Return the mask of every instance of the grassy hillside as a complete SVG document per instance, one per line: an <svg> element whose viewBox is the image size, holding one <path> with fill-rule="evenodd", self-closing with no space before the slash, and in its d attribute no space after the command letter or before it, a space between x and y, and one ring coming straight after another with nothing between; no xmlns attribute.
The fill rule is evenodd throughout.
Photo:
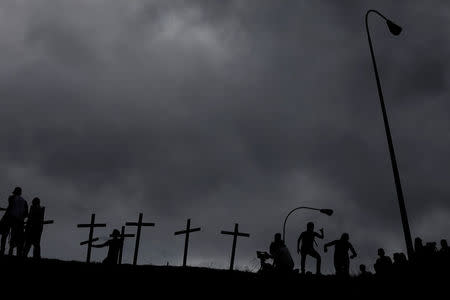
<svg viewBox="0 0 450 300"><path fill-rule="evenodd" d="M364 298L379 297L412 295L436 293L445 290L445 282L449 279L437 280L414 278L404 279L400 278L384 279L355 277L347 279L339 279L334 276L304 276L297 274L286 276L272 275L268 276L247 272L210 269L206 268L159 266L134 266L130 265L108 266L100 264L87 264L79 262L44 259L38 261L3 257L0 261L1 282L4 292L19 291L20 295L29 296L37 293L41 296L55 296L59 298L68 296L87 297L115 297L131 299L135 297L142 298L161 298L161 294L173 297L187 296L214 298L221 296L233 297L244 296L274 296L278 298L284 295L294 294L300 298L308 297L321 298L337 297L356 298Z"/></svg>

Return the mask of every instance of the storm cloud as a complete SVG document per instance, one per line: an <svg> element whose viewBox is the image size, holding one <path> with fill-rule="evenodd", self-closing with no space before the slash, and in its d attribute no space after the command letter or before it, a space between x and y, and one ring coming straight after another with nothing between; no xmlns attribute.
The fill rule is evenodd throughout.
<svg viewBox="0 0 450 300"><path fill-rule="evenodd" d="M287 243L294 255L296 237L309 219L325 229L325 240L338 238L342 232L348 232L359 256L353 263L353 272L359 263L372 264L378 247L386 247L388 254L405 249L393 179L364 24L364 15L368 8L378 9L405 28L400 37L391 36L383 21L375 16L370 16L370 25L383 86L413 235L428 241L447 238L450 221L450 188L446 181L450 174L449 67L450 5L444 1L227 1L5 0L0 3L0 164L0 195L4 203L15 185L22 185L27 201L38 195L57 224L46 227L43 240L43 254L48 257L82 260L86 252L78 243L87 238L87 232L76 228L75 224L87 222L91 213L96 212L98 221L109 223L107 228L96 231L104 239L113 228L134 220L143 211L145 220L157 223L155 228L144 228L139 263L181 264L183 240L172 233L184 227L186 218L191 218L193 226L201 226L203 231L192 235L189 264L200 266L227 267L231 245L230 237L219 235L220 230L231 230L235 222L252 237L238 240L237 265L242 269L256 268L255 251L267 249L274 233L280 232L285 215L292 208L301 205L332 208L336 213L331 217L301 210L288 221ZM331 272L332 255L324 254L325 272ZM128 241L124 261L131 262L133 243ZM94 249L94 260L100 260L106 253Z"/></svg>

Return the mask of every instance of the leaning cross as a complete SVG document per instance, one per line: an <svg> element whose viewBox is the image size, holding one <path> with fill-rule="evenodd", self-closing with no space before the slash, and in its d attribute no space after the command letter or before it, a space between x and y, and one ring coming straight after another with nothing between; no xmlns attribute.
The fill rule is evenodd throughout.
<svg viewBox="0 0 450 300"><path fill-rule="evenodd" d="M44 215L45 217L45 207L40 208L42 209L42 225L54 224L54 220L45 220ZM24 224L26 225L28 221L25 221ZM2 210L1 207L0 210Z"/></svg>
<svg viewBox="0 0 450 300"><path fill-rule="evenodd" d="M94 242L98 240L98 238L93 239L93 236L94 228L99 227L106 227L106 224L97 223L96 225L95 220L95 214L91 214L91 222L88 224L78 224L77 227L80 228L89 228L89 236L88 240L80 243L80 245L84 245L86 244L88 245L87 254L87 258L86 263L90 263L91 254L92 242Z"/></svg>
<svg viewBox="0 0 450 300"><path fill-rule="evenodd" d="M134 255L133 261L133 265L136 265L137 263L138 253L140 240L141 230L142 226L155 226L155 223L146 223L142 222L143 216L142 212L141 214L140 212L138 222L126 222L125 226L137 226L136 241Z"/></svg>
<svg viewBox="0 0 450 300"><path fill-rule="evenodd" d="M239 226L236 222L233 232L227 231L221 231L221 234L228 235L233 235L233 241L231 257L230 266L230 270L233 270L234 266L235 254L237 238L239 236L246 237L250 237L250 234L246 233L240 233L238 230L238 226Z"/></svg>
<svg viewBox="0 0 450 300"><path fill-rule="evenodd" d="M128 237L133 237L136 235L132 234L125 234L125 226L122 226L121 231L120 237L122 241L121 246L119 252L119 259L118 263L121 264L122 264L123 249L124 245L124 239ZM115 236L111 234L110 237L114 237Z"/></svg>
<svg viewBox="0 0 450 300"><path fill-rule="evenodd" d="M175 232L174 235L178 235L185 234L185 243L184 250L183 263L183 267L186 267L187 255L188 251L189 237L191 232L196 232L201 230L201 228L190 228L190 219L187 219L187 223L186 228L185 230Z"/></svg>
<svg viewBox="0 0 450 300"><path fill-rule="evenodd" d="M45 220L44 215L45 217L45 207L42 207L42 212L43 220L42 224L44 225L53 224L54 222L54 220Z"/></svg>

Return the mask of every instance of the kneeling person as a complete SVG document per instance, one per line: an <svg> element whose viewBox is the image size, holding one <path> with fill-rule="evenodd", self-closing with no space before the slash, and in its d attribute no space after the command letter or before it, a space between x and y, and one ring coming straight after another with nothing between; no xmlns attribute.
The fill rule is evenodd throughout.
<svg viewBox="0 0 450 300"><path fill-rule="evenodd" d="M119 230L115 229L114 229L112 233L113 238L109 240L102 244L94 245L91 246L97 248L102 248L107 246L109 247L107 256L103 261L104 264L114 265L118 263L119 255L121 247L122 249L123 240L124 239L120 238L120 234Z"/></svg>

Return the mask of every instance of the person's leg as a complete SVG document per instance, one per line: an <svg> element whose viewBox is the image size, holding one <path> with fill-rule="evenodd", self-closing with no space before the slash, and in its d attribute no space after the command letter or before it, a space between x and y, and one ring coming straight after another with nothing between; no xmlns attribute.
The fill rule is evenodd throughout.
<svg viewBox="0 0 450 300"><path fill-rule="evenodd" d="M349 259L346 259L343 264L343 275L348 277L349 275L349 267L350 263Z"/></svg>
<svg viewBox="0 0 450 300"><path fill-rule="evenodd" d="M340 265L339 263L335 258L334 263L335 271L335 275L338 276L340 275Z"/></svg>
<svg viewBox="0 0 450 300"><path fill-rule="evenodd" d="M17 222L13 221L11 223L10 237L9 244L9 253L8 251L9 256L12 256L13 254L14 248L16 247L17 235Z"/></svg>
<svg viewBox="0 0 450 300"><path fill-rule="evenodd" d="M41 249L40 248L40 243L39 241L35 241L37 242L33 243L33 258L38 259L42 258L41 257L40 252Z"/></svg>
<svg viewBox="0 0 450 300"><path fill-rule="evenodd" d="M301 257L301 273L304 274L305 274L305 263L307 254L306 252L302 252L300 253Z"/></svg>
<svg viewBox="0 0 450 300"><path fill-rule="evenodd" d="M28 237L27 239L26 237L24 246L23 251L23 255L24 257L28 257L29 252L31 247L31 242Z"/></svg>
<svg viewBox="0 0 450 300"><path fill-rule="evenodd" d="M316 274L321 274L321 257L319 253L314 249L312 249L309 254L310 255L316 259Z"/></svg>
<svg viewBox="0 0 450 300"><path fill-rule="evenodd" d="M9 231L5 232L3 232L2 235L1 239L0 254L2 257L5 253L6 243L8 235L9 235Z"/></svg>
<svg viewBox="0 0 450 300"><path fill-rule="evenodd" d="M19 221L17 225L17 237L16 241L17 251L17 256L21 257L22 255L23 257L24 239L24 230L23 221Z"/></svg>

